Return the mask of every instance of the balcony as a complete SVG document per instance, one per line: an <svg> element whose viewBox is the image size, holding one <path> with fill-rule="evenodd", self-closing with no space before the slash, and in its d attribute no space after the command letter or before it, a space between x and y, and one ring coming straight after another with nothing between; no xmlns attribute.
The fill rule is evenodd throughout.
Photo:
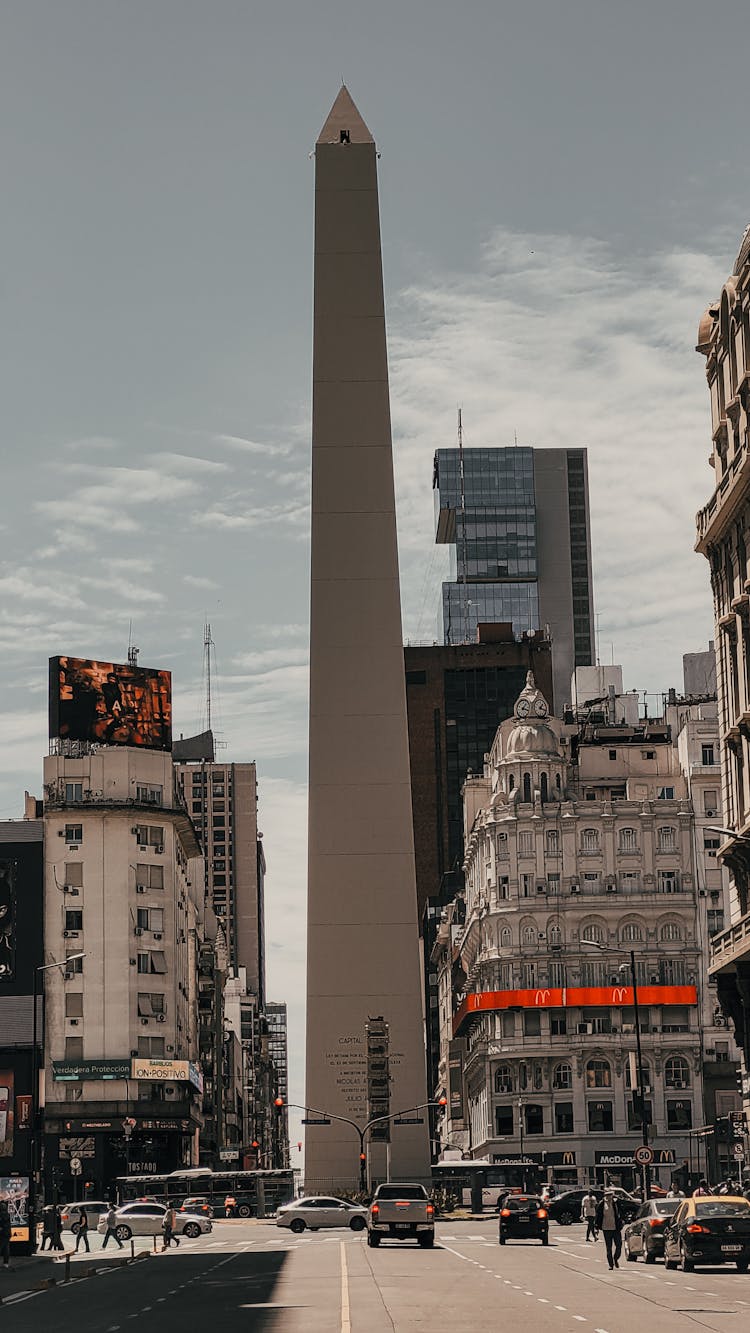
<svg viewBox="0 0 750 1333"><path fill-rule="evenodd" d="M726 930L711 936L711 958L709 968L710 975L714 975L727 967L740 962L750 963L750 912Z"/></svg>

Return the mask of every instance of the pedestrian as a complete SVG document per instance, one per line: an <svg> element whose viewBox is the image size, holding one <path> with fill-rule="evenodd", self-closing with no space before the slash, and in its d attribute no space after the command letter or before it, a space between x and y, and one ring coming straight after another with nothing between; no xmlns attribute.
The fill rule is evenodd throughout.
<svg viewBox="0 0 750 1333"><path fill-rule="evenodd" d="M609 1269L619 1268L619 1259L622 1247L622 1239L621 1235L623 1223L618 1202L612 1187L607 1187L604 1192L604 1196L597 1206L596 1217L596 1228L603 1232Z"/></svg>
<svg viewBox="0 0 750 1333"><path fill-rule="evenodd" d="M744 1187L742 1193L744 1198L750 1202L750 1177L746 1177L744 1183Z"/></svg>
<svg viewBox="0 0 750 1333"><path fill-rule="evenodd" d="M697 1187L693 1191L693 1197L698 1197L709 1196L710 1192L706 1178L701 1178Z"/></svg>
<svg viewBox="0 0 750 1333"><path fill-rule="evenodd" d="M2 1258L4 1267L8 1268L10 1265L10 1247L12 1232L11 1221L7 1203L4 1199L0 1203L0 1258Z"/></svg>
<svg viewBox="0 0 750 1333"><path fill-rule="evenodd" d="M51 1205L44 1206L42 1217L42 1235L40 1247L40 1251L44 1251L47 1242L49 1242L49 1249L52 1250L53 1238L53 1209Z"/></svg>
<svg viewBox="0 0 750 1333"><path fill-rule="evenodd" d="M228 1193L224 1200L225 1216L228 1218L235 1216L236 1204L236 1199L234 1195L230 1193Z"/></svg>
<svg viewBox="0 0 750 1333"><path fill-rule="evenodd" d="M673 1184L668 1191L666 1198L671 1199L684 1198L685 1196L683 1191Z"/></svg>
<svg viewBox="0 0 750 1333"><path fill-rule="evenodd" d="M111 1205L106 1215L106 1228L104 1238L102 1245L102 1251L106 1246L111 1236L117 1242L119 1249L123 1248L122 1243L116 1233L117 1219L117 1213L114 1205Z"/></svg>
<svg viewBox="0 0 750 1333"><path fill-rule="evenodd" d="M61 1235L62 1229L62 1221L59 1207L55 1204L52 1210L51 1226L52 1230L52 1249L60 1251L64 1248Z"/></svg>
<svg viewBox="0 0 750 1333"><path fill-rule="evenodd" d="M77 1233L75 1251L77 1253L82 1240L85 1245L86 1252L89 1253L90 1249L88 1237L89 1224L85 1209L81 1207L79 1214L78 1229Z"/></svg>
<svg viewBox="0 0 750 1333"><path fill-rule="evenodd" d="M162 1223L162 1227L164 1234L164 1239L163 1250L168 1249L173 1239L178 1248L180 1243L179 1239L174 1233L174 1228L176 1224L176 1219L175 1210L170 1206L167 1207Z"/></svg>
<svg viewBox="0 0 750 1333"><path fill-rule="evenodd" d="M587 1227L586 1236L586 1243L597 1240L596 1217L598 1202L597 1198L589 1189L582 1199L582 1205L581 1220L586 1222Z"/></svg>

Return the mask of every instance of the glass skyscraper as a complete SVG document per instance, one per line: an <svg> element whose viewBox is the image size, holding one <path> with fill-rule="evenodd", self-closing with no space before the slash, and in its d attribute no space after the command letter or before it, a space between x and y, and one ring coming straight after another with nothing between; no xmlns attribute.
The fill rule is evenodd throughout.
<svg viewBox="0 0 750 1333"><path fill-rule="evenodd" d="M513 448L440 449L435 454L433 480L437 542L450 545L450 580L442 585L442 638L447 645L476 642L478 623L510 623L516 636L548 627L553 642L554 704L558 711L570 697L570 678L576 665L590 665L594 659L593 618L586 451Z"/></svg>

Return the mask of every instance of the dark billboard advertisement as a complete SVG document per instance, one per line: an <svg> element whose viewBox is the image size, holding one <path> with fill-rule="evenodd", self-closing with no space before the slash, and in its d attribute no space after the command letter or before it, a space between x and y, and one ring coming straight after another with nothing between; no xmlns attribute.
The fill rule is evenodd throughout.
<svg viewBox="0 0 750 1333"><path fill-rule="evenodd" d="M13 980L15 975L15 862L0 858L0 982Z"/></svg>
<svg viewBox="0 0 750 1333"><path fill-rule="evenodd" d="M49 737L69 741L98 744L129 746L170 751L172 746L171 725L171 672L146 669L139 666L65 657L50 658L49 695Z"/></svg>

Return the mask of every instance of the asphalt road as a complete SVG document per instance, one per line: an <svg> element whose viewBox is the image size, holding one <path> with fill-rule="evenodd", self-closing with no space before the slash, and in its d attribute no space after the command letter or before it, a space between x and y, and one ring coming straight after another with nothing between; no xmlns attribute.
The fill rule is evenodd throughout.
<svg viewBox="0 0 750 1333"><path fill-rule="evenodd" d="M217 1223L211 1235L127 1267L26 1297L0 1309L1 1333L30 1333L69 1326L79 1333L118 1333L134 1326L146 1333L189 1333L196 1329L216 1333L413 1333L420 1328L465 1333L496 1333L499 1327L532 1333L635 1333L687 1333L701 1329L746 1333L750 1311L750 1278L729 1265L688 1274L622 1261L619 1271L608 1271L602 1242L586 1245L581 1227L552 1228L547 1249L536 1243L497 1244L496 1221L438 1224L436 1247L429 1252L412 1245L383 1242L378 1250L369 1250L361 1236L339 1230L297 1236L269 1224Z"/></svg>

